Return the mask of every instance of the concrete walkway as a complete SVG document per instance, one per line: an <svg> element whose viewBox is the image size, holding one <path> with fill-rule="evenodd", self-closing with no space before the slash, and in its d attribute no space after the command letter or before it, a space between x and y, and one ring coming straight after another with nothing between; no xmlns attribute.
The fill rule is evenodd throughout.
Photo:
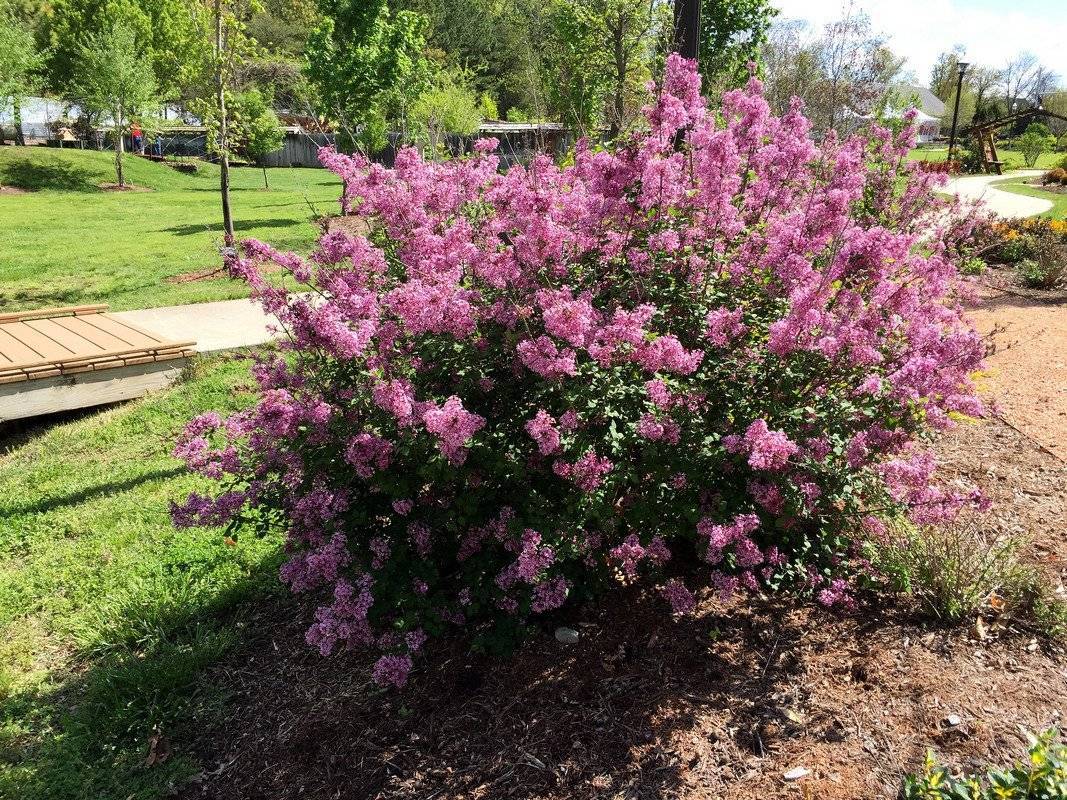
<svg viewBox="0 0 1067 800"><path fill-rule="evenodd" d="M196 340L196 351L204 353L263 344L278 335L269 329L271 325L277 325L277 320L264 312L259 304L249 299L232 300L119 312L114 312L110 315L173 340Z"/></svg>
<svg viewBox="0 0 1067 800"><path fill-rule="evenodd" d="M941 191L950 194L958 194L963 201L972 203L979 200L983 201L985 208L1003 217L1028 217L1043 213L1053 207L1053 203L1049 200L1003 191L990 184L1012 177L1030 177L1043 174L1041 170L1018 170L1003 176L995 175L964 176L950 180Z"/></svg>

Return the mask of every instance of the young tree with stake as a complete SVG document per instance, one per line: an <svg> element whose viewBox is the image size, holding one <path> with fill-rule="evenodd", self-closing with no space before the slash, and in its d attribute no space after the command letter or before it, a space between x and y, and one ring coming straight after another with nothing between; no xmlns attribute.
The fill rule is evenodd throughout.
<svg viewBox="0 0 1067 800"><path fill-rule="evenodd" d="M88 37L81 51L82 64L77 93L87 110L109 114L113 122L116 176L118 186L123 189L126 185L123 168L124 138L132 117L157 105L156 86L149 59L139 47L133 30L121 20L116 20L110 27Z"/></svg>

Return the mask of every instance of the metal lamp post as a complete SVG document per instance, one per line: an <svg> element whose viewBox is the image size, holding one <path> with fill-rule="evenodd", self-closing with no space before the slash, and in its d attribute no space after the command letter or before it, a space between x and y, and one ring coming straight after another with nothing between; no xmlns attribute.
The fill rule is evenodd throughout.
<svg viewBox="0 0 1067 800"><path fill-rule="evenodd" d="M699 55L701 0L675 0L674 13L674 35L676 51L685 58L697 60Z"/></svg>
<svg viewBox="0 0 1067 800"><path fill-rule="evenodd" d="M969 65L967 62L958 62L958 75L957 90L955 99L950 138L950 143L947 161L952 162L956 140L957 122L960 102L960 98L962 91L962 81L966 70Z"/></svg>

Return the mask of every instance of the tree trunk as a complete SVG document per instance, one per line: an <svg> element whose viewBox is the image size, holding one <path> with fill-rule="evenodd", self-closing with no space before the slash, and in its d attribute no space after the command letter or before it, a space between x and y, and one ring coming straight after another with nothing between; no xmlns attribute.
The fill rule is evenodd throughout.
<svg viewBox="0 0 1067 800"><path fill-rule="evenodd" d="M14 138L15 144L21 146L25 146L25 140L22 128L21 111L21 105L19 99L16 97L12 99Z"/></svg>
<svg viewBox="0 0 1067 800"><path fill-rule="evenodd" d="M215 67L216 89L219 120L220 184L224 230L224 243L227 248L232 247L235 239L233 223L230 206L229 187L230 182L228 152L228 123L225 96L224 55L224 43L222 19L222 0L214 0L215 22L215 52L216 60Z"/></svg>
<svg viewBox="0 0 1067 800"><path fill-rule="evenodd" d="M124 139L123 126L116 120L115 129L115 159L117 183L120 188L125 186L123 167Z"/></svg>
<svg viewBox="0 0 1067 800"><path fill-rule="evenodd" d="M266 169L265 164L260 164L263 172L264 182L264 189L269 189L267 174L267 170Z"/></svg>
<svg viewBox="0 0 1067 800"><path fill-rule="evenodd" d="M625 49L625 30L626 22L623 17L623 12L620 10L616 28L613 32L614 43L615 81L615 89L613 101L613 117L610 128L610 134L612 138L617 137L621 131L625 112L625 94L627 71L627 55Z"/></svg>

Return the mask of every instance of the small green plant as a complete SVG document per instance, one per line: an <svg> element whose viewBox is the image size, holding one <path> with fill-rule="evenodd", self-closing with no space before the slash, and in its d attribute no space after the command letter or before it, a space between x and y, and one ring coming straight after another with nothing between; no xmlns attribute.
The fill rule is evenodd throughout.
<svg viewBox="0 0 1067 800"><path fill-rule="evenodd" d="M994 594L1004 597L1015 597L1031 571L1017 559L1022 542L1019 538L1000 536L983 528L980 519L967 515L950 524L919 529L904 524L888 531L884 538L874 545L872 562L885 578L890 589L913 597L924 612L942 622L955 623L975 615Z"/></svg>
<svg viewBox="0 0 1067 800"><path fill-rule="evenodd" d="M1004 263L1011 264L1018 264L1023 261L1032 258L1034 254L1035 244L1034 238L1026 233L1004 241L1000 246L997 254Z"/></svg>
<svg viewBox="0 0 1067 800"><path fill-rule="evenodd" d="M975 276L983 274L987 266L984 260L978 257L971 256L963 260L960 265L960 273L967 276Z"/></svg>
<svg viewBox="0 0 1067 800"><path fill-rule="evenodd" d="M1054 727L1037 736L1026 734L1030 743L1027 761L1002 770L991 769L982 777L974 775L953 776L947 767L938 763L932 753L927 754L921 774L910 774L905 778L900 794L901 800L1061 800L1067 796L1067 748L1059 739L1059 733Z"/></svg>

